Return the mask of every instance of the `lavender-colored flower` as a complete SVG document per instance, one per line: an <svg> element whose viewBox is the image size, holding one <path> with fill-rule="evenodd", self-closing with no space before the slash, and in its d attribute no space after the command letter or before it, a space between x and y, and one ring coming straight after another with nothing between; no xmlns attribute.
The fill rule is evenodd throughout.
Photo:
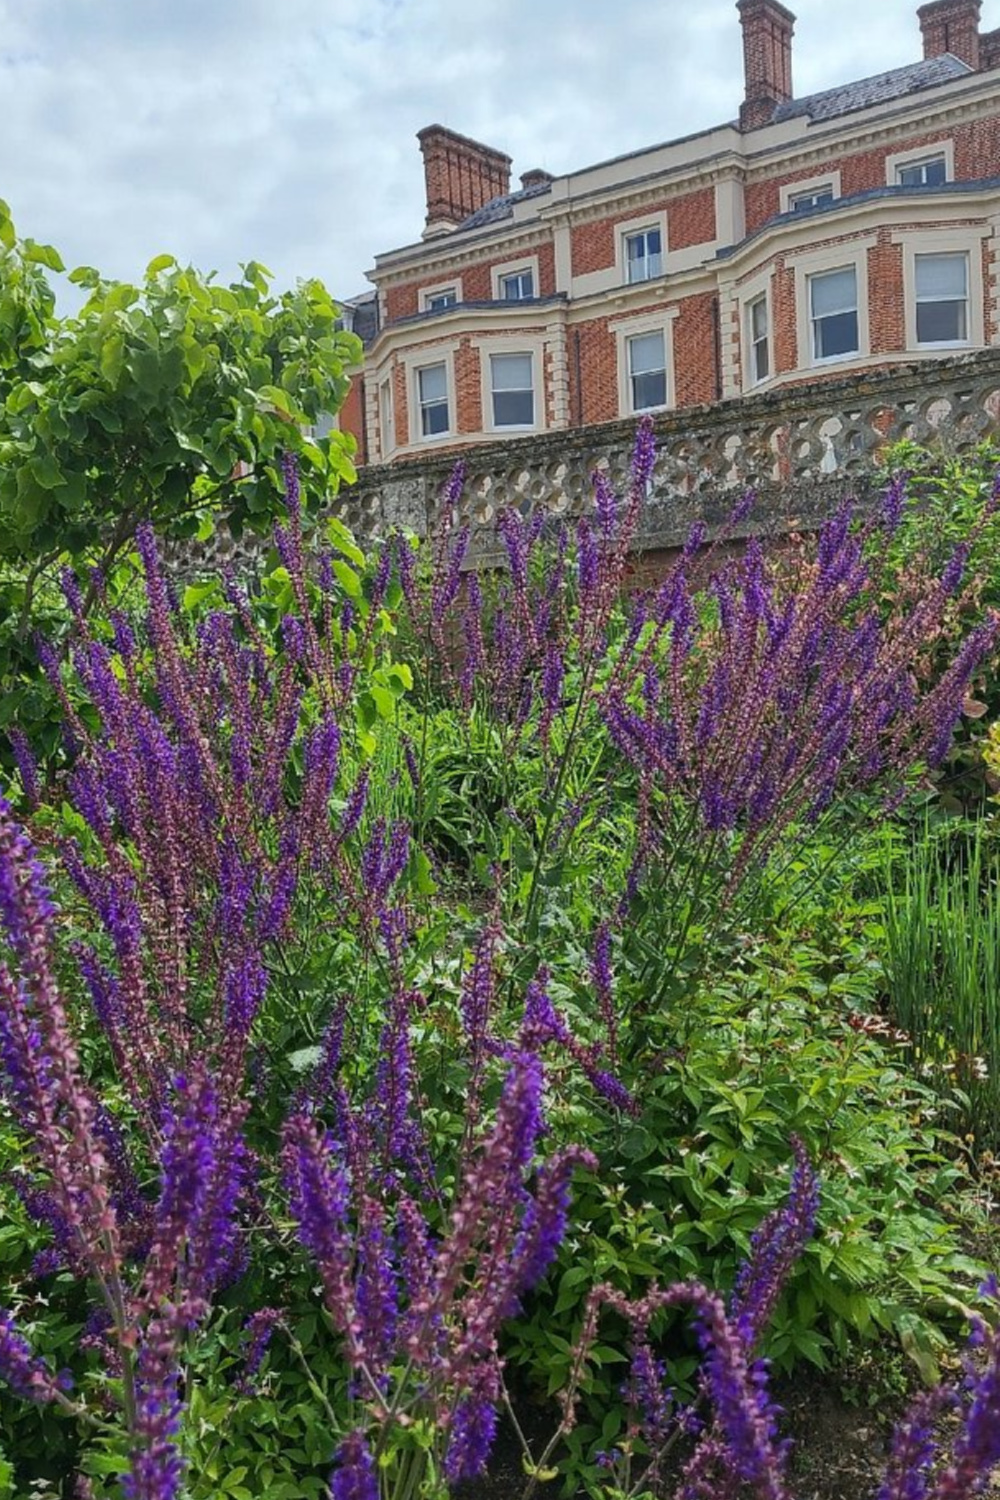
<svg viewBox="0 0 1000 1500"><path fill-rule="evenodd" d="M459 1401L454 1417L444 1462L445 1476L452 1483L473 1479L484 1473L495 1439L497 1422L496 1397L476 1392Z"/></svg>
<svg viewBox="0 0 1000 1500"><path fill-rule="evenodd" d="M297 456L292 452L286 450L282 455L281 463L284 488L285 506L287 512L294 522L301 521L301 507L300 484Z"/></svg>
<svg viewBox="0 0 1000 1500"><path fill-rule="evenodd" d="M67 1375L54 1376L44 1360L34 1354L26 1338L18 1331L14 1318L9 1311L0 1309L0 1378L7 1383L16 1394L27 1400L40 1404L45 1404L59 1399L72 1385Z"/></svg>
<svg viewBox="0 0 1000 1500"><path fill-rule="evenodd" d="M379 1500L379 1485L374 1461L364 1433L357 1428L343 1440L337 1449L336 1465L331 1478L331 1500Z"/></svg>
<svg viewBox="0 0 1000 1500"><path fill-rule="evenodd" d="M74 571L67 565L60 570L59 578L60 586L67 604L71 612L78 621L82 620L83 614L83 600L78 580Z"/></svg>
<svg viewBox="0 0 1000 1500"><path fill-rule="evenodd" d="M12 752L19 773L24 794L30 806L34 808L40 804L41 796L37 762L26 735L20 728L14 727L7 732Z"/></svg>
<svg viewBox="0 0 1000 1500"><path fill-rule="evenodd" d="M792 1144L796 1160L787 1202L767 1216L752 1238L749 1258L739 1271L729 1311L748 1352L752 1351L771 1318L790 1271L814 1233L819 1201L819 1182L804 1143L797 1137L793 1137Z"/></svg>
<svg viewBox="0 0 1000 1500"><path fill-rule="evenodd" d="M126 1500L177 1500L183 1483L184 1465L176 1440L179 1431L182 1407L179 1390L178 1346L180 1339L192 1324L192 1310L186 1306L166 1303L146 1327L136 1363L136 1417L131 1435L134 1443L130 1457L130 1470L122 1478L122 1493Z"/></svg>
<svg viewBox="0 0 1000 1500"><path fill-rule="evenodd" d="M638 426L633 454L631 469L631 477L633 492L644 497L655 469L656 455L656 443L654 423L652 417L648 415L642 418Z"/></svg>
<svg viewBox="0 0 1000 1500"><path fill-rule="evenodd" d="M242 1342L244 1364L236 1386L240 1394L247 1395L253 1394L265 1355L276 1328L282 1324L284 1314L280 1308L264 1307L251 1315L244 1326Z"/></svg>

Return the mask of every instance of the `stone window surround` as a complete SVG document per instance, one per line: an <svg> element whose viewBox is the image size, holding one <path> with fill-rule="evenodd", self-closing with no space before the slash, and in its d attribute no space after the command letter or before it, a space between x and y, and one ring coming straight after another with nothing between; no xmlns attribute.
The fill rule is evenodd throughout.
<svg viewBox="0 0 1000 1500"><path fill-rule="evenodd" d="M433 285L422 287L420 291L420 311L424 312L429 311L429 303L431 298L446 292L454 291L456 299L456 304L462 304L463 297L462 279L460 275Z"/></svg>
<svg viewBox="0 0 1000 1500"><path fill-rule="evenodd" d="M515 333L508 336L485 337L471 340L471 346L479 352L481 379L482 432L501 435L513 433L520 435L545 432L546 428L546 393L544 383L544 341L542 337ZM495 425L493 418L492 375L489 354L529 354L532 361L532 386L534 401L534 423L530 426Z"/></svg>
<svg viewBox="0 0 1000 1500"><path fill-rule="evenodd" d="M494 265L491 269L493 297L495 301L506 301L502 294L502 282L504 278L521 273L530 272L532 276L533 296L540 296L539 267L539 255L524 255L518 259ZM522 299L510 299L515 302Z"/></svg>
<svg viewBox="0 0 1000 1500"><path fill-rule="evenodd" d="M949 182L955 180L954 158L955 154L954 139L949 137L938 141L930 142L922 146L886 155L886 182L888 186L898 186L897 173L899 168L912 165L943 156L945 160L946 178Z"/></svg>
<svg viewBox="0 0 1000 1500"><path fill-rule="evenodd" d="M458 346L457 342L422 346L404 353L400 360L405 372L407 397L409 445L415 448L431 447L443 441L454 440L457 435L457 390L455 378L454 359ZM449 422L446 432L424 436L421 429L418 373L420 369L444 363L445 369Z"/></svg>
<svg viewBox="0 0 1000 1500"><path fill-rule="evenodd" d="M868 252L877 242L876 234L786 256L786 265L794 269L796 308L797 366L799 372L815 369L834 368L838 365L865 358L871 354L868 288ZM858 350L841 356L818 360L813 357L809 278L816 274L852 267L856 270L858 330Z"/></svg>
<svg viewBox="0 0 1000 1500"><path fill-rule="evenodd" d="M892 243L902 245L906 349L927 357L939 349L944 354L966 348L983 347L986 342L984 323L984 293L982 267L982 242L991 236L989 226L969 226L950 228L915 228L893 233ZM963 253L968 254L968 339L957 343L918 345L916 332L916 274L915 259L918 254Z"/></svg>
<svg viewBox="0 0 1000 1500"><path fill-rule="evenodd" d="M670 410L676 403L675 367L673 343L673 324L681 310L677 306L651 311L624 319L609 322L608 329L615 334L619 413L622 418L634 417L628 357L628 341L634 336L657 332L663 333L667 401L664 407L650 410Z"/></svg>
<svg viewBox="0 0 1000 1500"><path fill-rule="evenodd" d="M831 187L835 201L841 197L841 174L839 169L832 169L812 177L782 184L779 189L780 197L780 213L791 213L793 206L791 200L795 197L818 191L823 188Z"/></svg>
<svg viewBox="0 0 1000 1500"><path fill-rule="evenodd" d="M663 267L662 275L666 273L669 247L667 229L667 213L665 209L615 223L616 266L620 285L649 285L660 279L655 277L643 282L628 283L628 268L627 245L629 238L641 232L659 228L661 239L661 256Z"/></svg>

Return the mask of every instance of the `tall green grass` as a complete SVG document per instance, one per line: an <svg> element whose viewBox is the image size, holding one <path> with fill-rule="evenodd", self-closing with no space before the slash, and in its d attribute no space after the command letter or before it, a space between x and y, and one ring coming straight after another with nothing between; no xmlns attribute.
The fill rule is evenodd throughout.
<svg viewBox="0 0 1000 1500"><path fill-rule="evenodd" d="M974 1135L978 1146L1000 1147L1000 847L988 824L976 824L961 841L926 830L901 857L898 847L887 859L885 902L886 964L890 1012L895 1025L907 1033L918 1068L929 1081L956 1103L962 1133Z"/></svg>

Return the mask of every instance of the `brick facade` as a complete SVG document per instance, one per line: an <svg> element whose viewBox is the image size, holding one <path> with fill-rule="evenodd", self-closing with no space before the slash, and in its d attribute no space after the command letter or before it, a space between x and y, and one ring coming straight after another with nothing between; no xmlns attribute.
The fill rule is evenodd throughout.
<svg viewBox="0 0 1000 1500"><path fill-rule="evenodd" d="M420 133L427 187L425 242L379 256L371 277L377 289L379 326L366 351L363 392L345 408L342 425L363 431L362 462L394 461L504 436L493 380L523 380L530 363L534 421L510 428L509 436L617 421L635 411L636 391L666 391L665 408L685 408L775 387L844 377L843 373L1000 343L1000 74L1000 31L979 33L980 0L933 0L918 11L925 60L885 76L798 101L792 96L792 15L776 0L739 0L746 90L739 123L555 179L540 171L522 173L520 192L509 193L510 160L502 153L437 126ZM444 365L447 373L447 429L424 434L416 405L417 373L425 365ZM941 322L919 322L917 303L937 275L965 281L960 310L937 308ZM854 286L853 324L825 325L813 302L826 286ZM500 300L499 268L532 270L531 297L521 302ZM965 329L965 338L920 343L920 326ZM748 320L756 303L766 322L764 346L749 343ZM454 287L456 305L428 310L425 293ZM382 386L392 388L392 430L383 434ZM632 360L653 369L652 382L633 382Z"/></svg>

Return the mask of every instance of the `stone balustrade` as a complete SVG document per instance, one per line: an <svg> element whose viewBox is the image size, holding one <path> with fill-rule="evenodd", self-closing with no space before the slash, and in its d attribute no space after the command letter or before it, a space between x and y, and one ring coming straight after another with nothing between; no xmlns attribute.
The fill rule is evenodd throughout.
<svg viewBox="0 0 1000 1500"><path fill-rule="evenodd" d="M870 492L878 455L889 442L904 439L966 452L1000 428L1000 348L787 387L716 404L660 414L655 418L658 452L640 543L651 552L678 546L697 519L711 526L726 519L738 494L752 486L760 495L746 529L789 530L814 526L845 494ZM626 487L635 427L633 420L502 441L361 470L357 484L341 491L333 509L360 539L383 536L400 526L425 536L433 527L443 487L458 456L465 458L466 476L461 519L473 529L470 557L488 566L497 555L492 521L504 507L545 508L553 518L574 519L591 505L591 473L601 467L620 490Z"/></svg>

